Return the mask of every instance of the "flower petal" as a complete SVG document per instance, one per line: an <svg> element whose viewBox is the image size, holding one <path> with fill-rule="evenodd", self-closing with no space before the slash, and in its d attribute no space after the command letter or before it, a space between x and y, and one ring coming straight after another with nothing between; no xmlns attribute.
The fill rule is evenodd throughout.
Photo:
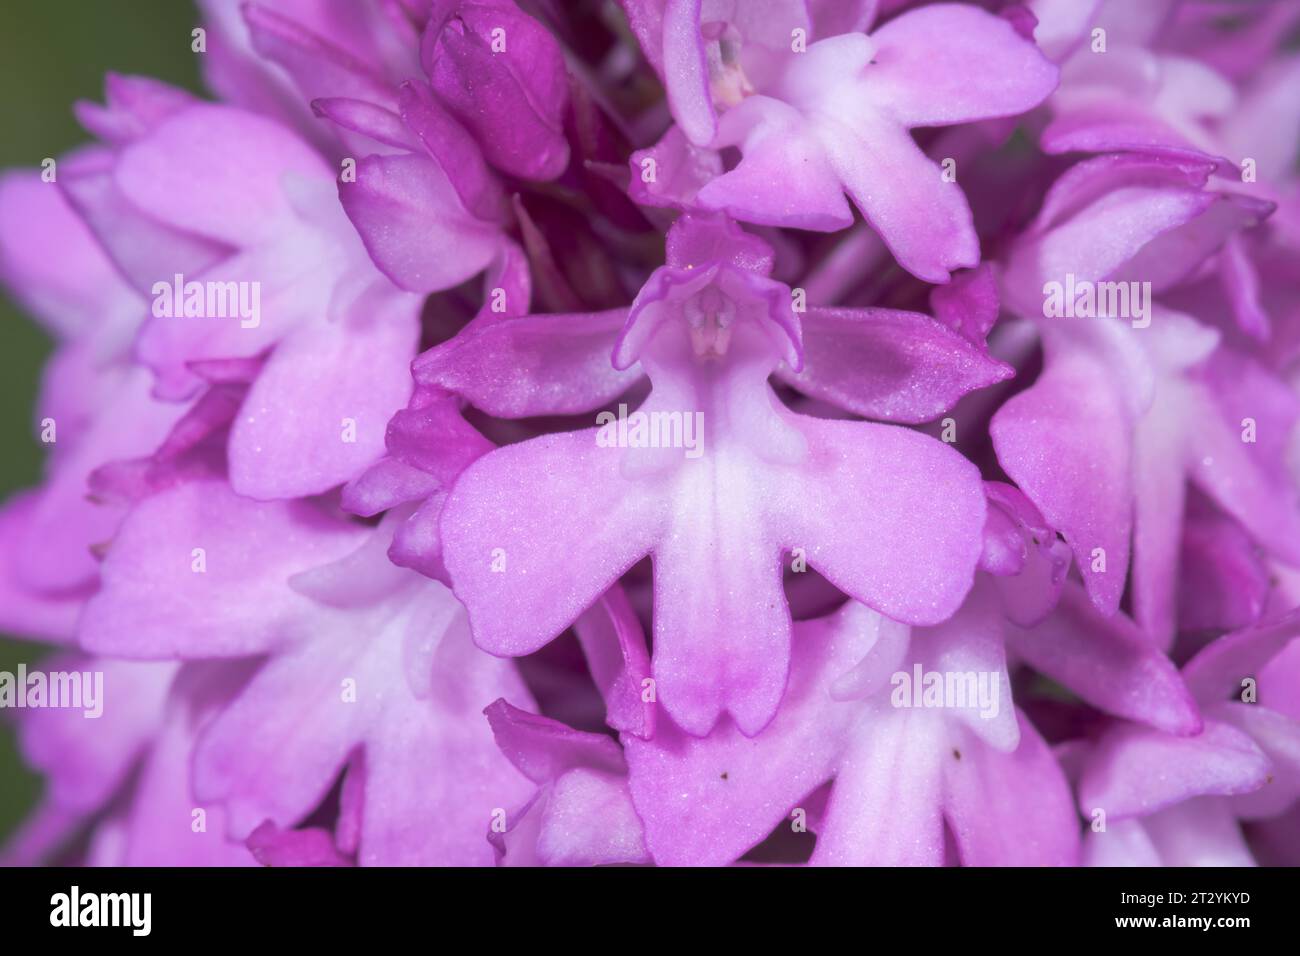
<svg viewBox="0 0 1300 956"><path fill-rule="evenodd" d="M811 460L801 473L780 489L782 546L805 548L808 561L838 587L889 617L905 623L928 625L942 622L956 610L968 592L981 549L986 503L977 470L948 446L928 437L898 427L800 418L799 428L809 441Z"/></svg>
<svg viewBox="0 0 1300 956"><path fill-rule="evenodd" d="M607 724L615 730L645 739L654 735L655 709L653 701L646 701L646 683L650 678L650 662L643 629L623 589L616 585L576 621L574 626L594 681L605 699Z"/></svg>
<svg viewBox="0 0 1300 956"><path fill-rule="evenodd" d="M926 282L946 283L952 271L977 265L980 259L980 248L969 206L960 186L943 175L940 166L918 147L907 131L886 118L864 109L854 116L845 117L829 132L820 133L831 163L852 198L903 268ZM883 181L891 185L887 190L878 187Z"/></svg>
<svg viewBox="0 0 1300 956"><path fill-rule="evenodd" d="M356 549L363 530L329 518L313 504L304 501L260 503L236 496L223 482L207 480L176 486L144 501L127 516L101 568L102 588L87 604L78 629L83 646L125 657L163 659L181 656L241 656L262 652L284 638L285 625L310 605L286 585L294 573L340 558Z"/></svg>
<svg viewBox="0 0 1300 956"><path fill-rule="evenodd" d="M472 464L453 488L442 517L442 541L456 596L468 607L476 643L493 654L529 654L559 634L625 571L649 551L660 521L654 498L633 487L620 473L620 456L597 445L596 428L583 431L549 435L495 451Z"/></svg>
<svg viewBox="0 0 1300 956"><path fill-rule="evenodd" d="M627 318L627 309L614 309L601 312L564 315L534 315L473 323L452 339L420 356L411 367L415 378L423 385L441 387L460 395L488 414L510 418L552 414L575 414L596 409L620 395L642 376L640 369L616 370L609 359L615 341Z"/></svg>
<svg viewBox="0 0 1300 956"><path fill-rule="evenodd" d="M561 126L568 103L568 78L561 49L544 25L521 11L511 0L480 0L456 6L453 18L432 18L421 43L421 60L434 91L451 112L475 134L489 162L509 174L537 181L557 178L569 163L569 148ZM507 38L503 48L498 49L498 37Z"/></svg>
<svg viewBox="0 0 1300 956"><path fill-rule="evenodd" d="M452 287L483 271L501 252L503 239L496 223L476 218L466 211L446 172L431 158L415 154L365 157L357 163L355 182L339 182L339 198L377 266L397 285L410 291L426 293Z"/></svg>
<svg viewBox="0 0 1300 956"><path fill-rule="evenodd" d="M999 463L1070 544L1092 599L1104 614L1114 613L1123 592L1129 552L1132 488L1130 396L1112 385L1115 368L1074 338L1066 339L1053 335L1046 339L1046 366L1035 384L1007 401L992 418L990 430Z"/></svg>
<svg viewBox="0 0 1300 956"><path fill-rule="evenodd" d="M871 624L879 615L852 601L832 617L796 624L789 684L776 718L756 737L746 737L732 722L723 722L704 738L690 737L668 721L660 721L653 739L624 738L631 788L639 814L645 822L647 846L659 865L723 865L734 861L767 836L805 798L834 773L834 761L855 718L858 708L830 699L830 681L869 654L877 632Z"/></svg>
<svg viewBox="0 0 1300 956"><path fill-rule="evenodd" d="M309 178L330 178L330 171L316 151L276 122L229 107L200 103L173 114L148 135L122 150L114 177L125 195L141 209L162 222L237 246L250 246L273 235L293 213L280 182L290 172Z"/></svg>
<svg viewBox="0 0 1300 956"><path fill-rule="evenodd" d="M1247 735L1224 723L1208 720L1202 733L1188 737L1172 736L1131 724L1118 724L1103 736L1079 783L1079 806L1088 817L1094 808L1104 809L1109 819L1144 816L1196 796L1247 793L1263 785L1269 771L1269 760Z"/></svg>
<svg viewBox="0 0 1300 956"><path fill-rule="evenodd" d="M1119 613L1106 617L1095 608L1082 588L1070 581L1063 590L1057 610L1030 630L1010 626L1005 637L1016 656L1102 710L1177 735L1195 734L1203 727L1196 703L1172 662L1127 617Z"/></svg>
<svg viewBox="0 0 1300 956"><path fill-rule="evenodd" d="M809 122L796 109L775 98L755 94L722 115L713 148L739 147L744 157L738 166L704 184L694 198L701 207L725 212L743 221L786 227L835 232L852 224L852 212L844 198L837 171L829 161Z"/></svg>
<svg viewBox="0 0 1300 956"><path fill-rule="evenodd" d="M1041 103L1056 87L1059 73L1032 42L1022 37L1008 20L967 4L950 3L923 7L902 14L871 34L877 50L867 78L874 100L908 126L948 125L1022 113Z"/></svg>
<svg viewBox="0 0 1300 956"><path fill-rule="evenodd" d="M957 844L963 866L1076 866L1080 852L1078 820L1069 785L1049 746L1021 713L1019 747L1009 754L971 740L971 745L961 748L962 759L951 759L944 762L944 813Z"/></svg>
<svg viewBox="0 0 1300 956"><path fill-rule="evenodd" d="M230 435L230 481L238 493L261 499L316 495L355 477L383 453L385 429L390 417L407 403L412 386L407 368L417 349L419 304L414 296L398 293L381 280L354 294L346 289L335 291L347 304L333 306L343 313L302 328L277 347L250 390Z"/></svg>
<svg viewBox="0 0 1300 956"><path fill-rule="evenodd" d="M882 707L858 724L853 748L841 760L812 859L812 865L851 866L938 866L944 860L944 829L941 809L944 759L953 760L942 718L922 710L892 710Z"/></svg>
<svg viewBox="0 0 1300 956"><path fill-rule="evenodd" d="M778 376L793 388L868 418L905 423L930 421L952 408L963 395L1011 377L1012 369L931 318L922 314L884 309L835 309L811 308L800 316L804 333L804 369L796 375L781 369Z"/></svg>

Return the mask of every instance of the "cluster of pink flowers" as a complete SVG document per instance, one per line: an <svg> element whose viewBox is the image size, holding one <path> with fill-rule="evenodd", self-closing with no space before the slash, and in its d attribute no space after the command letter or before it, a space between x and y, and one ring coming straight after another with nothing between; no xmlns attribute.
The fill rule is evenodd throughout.
<svg viewBox="0 0 1300 956"><path fill-rule="evenodd" d="M1300 862L1300 18L1298 4L1158 0L580 0L206 0L195 43L212 101L142 76L108 76L103 102L75 106L91 142L48 165L0 177L0 281L58 341L36 407L48 474L0 510L0 629L60 645L41 670L103 674L102 717L55 705L13 709L25 759L47 777L42 802L2 852L6 862L215 865L723 865L739 861L853 865L1165 865Z"/></svg>

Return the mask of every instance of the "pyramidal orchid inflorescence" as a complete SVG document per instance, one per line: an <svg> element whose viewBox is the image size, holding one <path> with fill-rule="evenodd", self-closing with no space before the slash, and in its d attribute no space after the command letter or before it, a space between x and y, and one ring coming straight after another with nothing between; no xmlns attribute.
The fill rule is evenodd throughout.
<svg viewBox="0 0 1300 956"><path fill-rule="evenodd" d="M34 405L46 476L0 508L0 629L57 648L18 675L0 671L0 710L45 786L38 805L0 847L4 862L130 865L1196 865L1300 864L1300 10L1295 4L1109 0L355 0L201 0L193 47L208 89L202 96L147 77L109 74L102 101L75 104L87 142L40 167L0 173L0 282L56 343Z"/></svg>

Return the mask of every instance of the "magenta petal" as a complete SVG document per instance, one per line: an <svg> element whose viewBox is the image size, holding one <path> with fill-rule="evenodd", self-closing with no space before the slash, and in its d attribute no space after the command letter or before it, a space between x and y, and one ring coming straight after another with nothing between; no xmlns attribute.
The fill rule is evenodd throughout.
<svg viewBox="0 0 1300 956"><path fill-rule="evenodd" d="M653 664L658 698L676 723L690 734L705 735L726 710L732 715L743 733L751 736L763 728L776 711L786 683L790 650L790 613L781 587L780 556L758 524L747 520L744 507L687 508L672 518L666 535L654 552L655 588L655 640ZM706 478L682 496L697 501L710 483ZM724 472L707 476L716 482ZM752 504L739 496L737 504Z"/></svg>
<svg viewBox="0 0 1300 956"><path fill-rule="evenodd" d="M1008 260L1005 280L1009 294L1028 315L1043 315L1043 286L1049 282L1065 283L1070 274L1077 280L1097 281L1116 276L1122 268L1124 277L1151 281L1157 290L1186 275L1236 229L1257 220L1262 213L1253 202L1204 190L1212 165L1200 161L1164 159L1146 154L1096 157L1073 166L1052 186L1033 229L1016 246Z"/></svg>
<svg viewBox="0 0 1300 956"><path fill-rule="evenodd" d="M84 220L130 285L143 294L148 292L155 281L178 271L193 276L230 254L229 244L169 225L141 210L124 193L116 179L117 153L98 147L87 147L63 160L59 172L59 184L64 195Z"/></svg>
<svg viewBox="0 0 1300 956"><path fill-rule="evenodd" d="M926 422L948 411L963 395L1011 377L1014 371L930 317L917 313L880 309L811 309L801 316L804 333L804 369L797 374L781 372L783 380L800 391L869 418L906 423Z"/></svg>
<svg viewBox="0 0 1300 956"><path fill-rule="evenodd" d="M82 814L98 811L133 770L136 762L164 720L165 703L178 669L173 663L139 663L65 655L52 658L41 669L103 673L102 716L89 721L81 708L47 708L20 711L19 738L24 757L31 766L46 773L48 798L63 807Z"/></svg>
<svg viewBox="0 0 1300 956"><path fill-rule="evenodd" d="M1157 384L1152 405L1139 421L1133 437L1134 453L1134 517L1132 555L1132 602L1134 619L1160 647L1169 647L1175 632L1175 608L1180 575L1177 562L1186 501L1186 452L1181 448L1186 404L1175 383L1166 379Z"/></svg>
<svg viewBox="0 0 1300 956"><path fill-rule="evenodd" d="M1225 192L1213 196L1213 200L1200 215L1183 225L1158 235L1111 276L1118 281L1150 281L1154 290L1163 291L1193 277L1208 257L1222 250L1234 237L1269 218L1276 208L1274 203L1247 195Z"/></svg>
<svg viewBox="0 0 1300 956"><path fill-rule="evenodd" d="M1159 853L1140 819L1127 819L1108 823L1105 831L1089 831L1084 835L1081 860L1082 865L1090 867L1157 867L1163 865Z"/></svg>
<svg viewBox="0 0 1300 956"><path fill-rule="evenodd" d="M446 110L425 84L407 81L399 91L398 102L401 118L439 170L446 174L453 189L464 208L477 219L493 222L501 221L504 214L504 200L500 183L488 167L477 143L467 130Z"/></svg>
<svg viewBox="0 0 1300 956"><path fill-rule="evenodd" d="M1172 734L1188 735L1198 732L1202 725L1197 705L1172 662L1124 615L1102 616L1077 584L1067 583L1056 611L1030 630L1012 627L1007 630L1007 643L1018 657L1100 709L1130 720L1140 721Z"/></svg>
<svg viewBox="0 0 1300 956"><path fill-rule="evenodd" d="M981 347L985 345L988 334L998 317L1001 303L997 275L993 267L986 264L973 270L955 275L949 284L932 288L930 296L931 307L937 320L958 332L970 342Z"/></svg>
<svg viewBox="0 0 1300 956"><path fill-rule="evenodd" d="M608 736L577 731L555 720L521 710L502 699L494 702L484 710L498 746L517 769L536 784L543 784L558 779L563 773L574 768L583 767L620 775L626 769L623 754L617 743Z"/></svg>
<svg viewBox="0 0 1300 956"><path fill-rule="evenodd" d="M1259 682L1265 689L1263 699L1265 706L1300 722L1300 700L1286 692L1288 688L1295 686L1300 674L1300 641L1293 640L1272 658L1260 673Z"/></svg>
<svg viewBox="0 0 1300 956"><path fill-rule="evenodd" d="M1180 132L1151 112L1145 105L1111 101L1091 107L1080 107L1056 118L1045 127L1040 138L1041 148L1048 154L1083 153L1144 153L1178 159L1217 159L1198 149Z"/></svg>
<svg viewBox="0 0 1300 956"><path fill-rule="evenodd" d="M386 443L392 457L435 478L439 488L448 489L467 465L495 447L463 418L459 402L455 397L436 387L421 387L416 390L408 407L396 413L388 424Z"/></svg>
<svg viewBox="0 0 1300 956"><path fill-rule="evenodd" d="M398 525L387 553L389 560L396 566L412 569L430 578L443 583L449 583L449 574L444 563L440 531L441 514L446 500L446 492L435 491L407 518Z"/></svg>
<svg viewBox="0 0 1300 956"><path fill-rule="evenodd" d="M629 160L631 178L627 194L636 202L646 206L692 208L699 190L724 171L721 155L715 150L694 145L677 125L672 125L656 145L633 152Z"/></svg>
<svg viewBox="0 0 1300 956"><path fill-rule="evenodd" d="M1204 647L1183 669L1188 685L1200 700L1212 701L1238 697L1242 691L1244 678L1257 678L1266 665L1294 639L1300 636L1300 609L1277 620L1251 626L1221 637Z"/></svg>
<svg viewBox="0 0 1300 956"><path fill-rule="evenodd" d="M319 565L293 575L287 583L293 590L324 606L343 609L363 607L381 602L412 582L412 576L384 559L393 526L400 523L403 512L399 510L385 516L377 532L366 536L355 550L333 561Z"/></svg>
<svg viewBox="0 0 1300 956"><path fill-rule="evenodd" d="M29 492L11 497L0 509L0 626L6 633L61 643L71 641L83 599L82 593L49 594L31 587L21 579L22 552L17 543L28 536L27 530L33 508L37 502L36 493Z"/></svg>
<svg viewBox="0 0 1300 956"><path fill-rule="evenodd" d="M207 53L202 57L200 68L205 85L223 100L252 111L279 117L323 145L330 141L318 128L314 129L304 98L278 67L262 59L254 49L249 26L240 5L233 5L217 0L196 0L207 34Z"/></svg>
<svg viewBox="0 0 1300 956"><path fill-rule="evenodd" d="M944 810L964 866L1077 866L1080 849L1078 819L1068 782L1049 746L1023 715L1019 713L1020 745L1010 754L976 744L961 749L962 758L944 762Z"/></svg>
<svg viewBox="0 0 1300 956"><path fill-rule="evenodd" d="M324 95L347 96L382 103L388 98L390 85L377 67L378 52L361 49L370 31L361 20L365 14L356 10L353 17L332 15L329 5L313 4L299 5L288 17L262 3L244 3L241 10L253 46L259 56L280 66L291 76L301 92L300 102L306 102Z"/></svg>
<svg viewBox="0 0 1300 956"><path fill-rule="evenodd" d="M625 776L579 767L562 775L554 784L546 804L537 846L540 861L546 866L597 866L605 864L650 863L644 847L643 826L635 811Z"/></svg>
<svg viewBox="0 0 1300 956"><path fill-rule="evenodd" d="M254 252L234 255L201 274L201 281L254 283L260 290L260 316L256 326L241 318L196 322L164 315L147 318L136 344L136 358L155 373L157 396L170 400L192 399L205 382L199 372L211 363L232 361L248 365L301 325L318 319L325 311L332 285L305 280L304 274L296 269L283 269L279 255L303 256L291 240ZM299 239L302 233L290 234Z"/></svg>
<svg viewBox="0 0 1300 956"><path fill-rule="evenodd" d="M260 669L236 700L205 729L195 756L195 787L199 798L221 802L228 810L232 835L243 839L267 819L281 827L293 826L324 797L360 737L356 707L344 703L340 682L349 677L363 685L376 676L366 671L364 653L355 659L309 642L289 652L275 655ZM299 702L296 708L284 708L279 702L287 698ZM399 685L389 693L406 694L406 687Z"/></svg>
<svg viewBox="0 0 1300 956"><path fill-rule="evenodd" d="M226 470L226 447L230 426L247 392L242 371L228 382L216 381L179 418L165 438L150 455L112 461L92 471L89 481L89 497L107 504L133 504L169 487L193 480L220 477ZM214 371L215 363L203 363L205 376Z"/></svg>
<svg viewBox="0 0 1300 956"><path fill-rule="evenodd" d="M623 589L615 585L575 622L574 627L595 682L606 702L606 722L612 729L646 739L654 734L655 708L653 700L646 700L647 684L650 679L650 662L643 629Z"/></svg>
<svg viewBox="0 0 1300 956"><path fill-rule="evenodd" d="M1244 838L1229 801L1216 797L1199 797L1177 804L1145 817L1108 822L1106 831L1088 833L1085 838L1085 866L1129 867L1133 866L1222 867L1255 866L1256 862Z"/></svg>
<svg viewBox="0 0 1300 956"><path fill-rule="evenodd" d="M796 624L789 685L777 716L756 738L745 737L733 723L723 722L705 738L688 737L669 722L661 722L651 740L624 738L632 793L646 827L646 845L660 865L721 865L732 862L765 837L824 781L834 774L834 759L856 714L856 708L831 700L828 687L834 676L849 669L870 650L875 632L861 624L876 615L852 601L842 612L829 618Z"/></svg>
<svg viewBox="0 0 1300 956"><path fill-rule="evenodd" d="M522 804L509 810L498 808L504 816L504 828L500 829L495 819L486 836L487 843L492 847L497 866L535 867L543 864L537 849L537 845L544 823L542 811L545 807L549 786L541 786Z"/></svg>
<svg viewBox="0 0 1300 956"><path fill-rule="evenodd" d="M53 188L33 173L9 171L0 176L0 281L52 332L60 336L88 331L88 319L93 309L117 295L129 295L129 289L116 272L84 222L80 220L57 187Z"/></svg>
<svg viewBox="0 0 1300 956"><path fill-rule="evenodd" d="M1263 786L1257 790L1236 797L1233 801L1234 808L1239 816L1250 819L1273 817L1285 812L1300 799L1300 722L1267 707L1230 700L1215 706L1210 710L1216 718L1230 724L1249 736L1268 758L1271 767Z"/></svg>
<svg viewBox="0 0 1300 956"><path fill-rule="evenodd" d="M1189 514L1183 526L1179 565L1182 585L1178 591L1178 622L1186 630L1232 631L1252 624L1259 619L1267 601L1269 586L1267 570L1254 544L1236 521L1219 514Z"/></svg>
<svg viewBox="0 0 1300 956"><path fill-rule="evenodd" d="M1149 814L1198 795L1229 795L1249 792L1263 785L1270 767L1267 757L1246 735L1227 724L1208 720L1202 733L1188 737L1173 736L1130 724L1117 725L1103 736L1079 783L1079 806L1088 817L1096 807L1105 810L1107 818L1118 819Z"/></svg>
<svg viewBox="0 0 1300 956"><path fill-rule="evenodd" d="M534 315L473 323L453 339L421 355L411 368L418 382L456 392L478 408L493 415L512 418L549 414L572 414L596 409L626 391L641 375L639 370L618 371L610 363L610 351L628 313L624 308L601 312L567 315Z"/></svg>
<svg viewBox="0 0 1300 956"><path fill-rule="evenodd" d="M295 825L318 805L359 746L364 748L365 783L358 860L362 865L485 865L493 854L481 835L496 806L510 806L522 798L528 784L498 755L485 722L475 718L484 701L506 696L526 702L527 696L511 665L496 661L472 647L463 618L444 588L408 574L409 588L396 606L384 602L350 610L321 607L303 626L304 639L267 662L231 706L205 731L195 758L195 790L201 798L220 800L228 808L232 835L245 836L268 818L281 827ZM287 696L301 703L297 708L282 707ZM430 634L430 620L441 626Z"/></svg>
<svg viewBox="0 0 1300 956"><path fill-rule="evenodd" d="M1287 465L1287 441L1300 419L1300 402L1289 388L1261 364L1237 352L1220 347L1205 366L1205 390L1198 394L1201 414L1197 416L1190 470L1194 482L1277 556L1290 564L1300 563L1300 498ZM1243 441L1243 429L1247 420L1255 421L1257 437L1254 442Z"/></svg>
<svg viewBox="0 0 1300 956"><path fill-rule="evenodd" d="M335 123L346 129L366 136L380 144L400 152L415 152L421 148L418 140L403 122L400 114L370 102L342 97L328 97L312 101L311 105L314 113Z"/></svg>
<svg viewBox="0 0 1300 956"><path fill-rule="evenodd" d="M265 866L321 867L326 866L347 866L351 862L335 848L332 835L328 831L318 828L282 830L268 820L248 835L246 844L259 863Z"/></svg>
<svg viewBox="0 0 1300 956"><path fill-rule="evenodd" d="M560 46L542 24L524 13L510 0L469 0L454 6L454 15L444 20L432 18L422 41L421 58L432 87L444 104L475 134L489 162L509 174L536 180L555 179L568 165L569 148L561 127L568 100L568 78ZM495 46L504 37L504 50Z"/></svg>
<svg viewBox="0 0 1300 956"><path fill-rule="evenodd" d="M1057 605L1071 562L1069 547L1047 524L1039 511L1022 492L1012 486L997 482L986 482L985 487L989 500L989 517L986 523L981 568L994 575L1003 610L1009 623L1029 627L1044 619Z"/></svg>
<svg viewBox="0 0 1300 956"><path fill-rule="evenodd" d="M1240 823L1233 815L1232 801L1209 797L1203 797L1184 802L1147 817L1142 821L1164 865L1182 867L1253 866L1257 863L1243 835Z"/></svg>
<svg viewBox="0 0 1300 956"><path fill-rule="evenodd" d="M666 253L667 265L675 269L688 269L703 268L714 262L726 263L738 269L765 277L770 276L774 266L775 254L771 245L763 239L746 231L726 217L696 213L682 216L669 228L666 240Z"/></svg>
<svg viewBox="0 0 1300 956"><path fill-rule="evenodd" d="M720 454L700 471L689 461L684 467L695 482L682 481L677 493L694 507L679 512L655 550L656 626L654 669L660 698L679 726L696 735L707 733L724 709L730 711L744 734L758 733L775 711L785 681L789 642L789 617L777 572L779 551L800 549L808 563L841 589L892 618L909 623L935 624L954 613L969 589L981 544L984 498L975 469L943 444L904 429L871 424L800 419L798 429L808 444L808 460L802 471L771 468L758 473L763 483L748 487L734 471L734 463ZM733 493L715 504L704 490L724 481Z"/></svg>
<svg viewBox="0 0 1300 956"><path fill-rule="evenodd" d="M979 569L999 577L1010 577L1020 574L1025 568L1029 555L1024 525L1018 519L1014 512L991 494L984 532L984 543ZM998 487L1000 483L985 482L985 488Z"/></svg>
<svg viewBox="0 0 1300 956"><path fill-rule="evenodd" d="M187 664L177 677L159 731L134 783L120 860L96 859L94 865L109 864L127 866L253 866L256 861L245 846L228 838L224 808L198 800L192 790L190 769L197 735L215 711L224 706L247 678L248 662ZM195 828L196 811L202 811L204 828Z"/></svg>
<svg viewBox="0 0 1300 956"><path fill-rule="evenodd" d="M431 714L426 702L410 699L374 732L368 747L366 816L358 861L363 865L408 866L487 866L493 861L493 850L482 835L496 808L511 807L523 799L529 783L492 748L489 732L476 707ZM477 694L509 692L521 700L522 683L481 666L476 673L468 670L456 675L458 683L469 672ZM494 668L502 668L465 641L465 648ZM482 695L467 703L482 703Z"/></svg>
<svg viewBox="0 0 1300 956"><path fill-rule="evenodd" d="M1005 628L996 594L985 578L980 578L961 608L947 620L933 627L914 629L909 649L914 673L917 664L930 673L986 675L987 698L968 694L964 701L954 701L940 713L930 715L943 722L958 751L963 753L963 746L959 741L969 734L968 740L1009 754L1018 747L1020 726L1014 707L1004 639ZM891 676L890 705L897 706L899 701L894 695L900 689Z"/></svg>
<svg viewBox="0 0 1300 956"><path fill-rule="evenodd" d="M661 7L660 36L651 35L643 39L643 48L657 50L650 60L662 70L668 101L674 117L692 142L702 146L712 141L716 128L716 120L709 83L709 75L701 28L702 0L664 0L656 4L628 3L629 15L635 25L639 19L632 15L632 6L657 6Z"/></svg>
<svg viewBox="0 0 1300 956"><path fill-rule="evenodd" d="M356 182L339 182L339 198L377 266L399 286L413 292L431 292L455 286L485 269L500 252L503 239L497 224L477 218L467 212L443 168L425 155L366 156L357 163Z"/></svg>
<svg viewBox="0 0 1300 956"><path fill-rule="evenodd" d="M436 477L394 458L384 458L345 486L341 494L340 503L344 510L363 516L372 516L402 504L426 498L438 490L439 482Z"/></svg>
<svg viewBox="0 0 1300 956"><path fill-rule="evenodd" d="M119 145L129 142L145 134L175 112L196 102L196 98L187 91L149 77L108 73L105 78L105 106L83 100L75 104L74 110L80 123L102 141Z"/></svg>
<svg viewBox="0 0 1300 956"><path fill-rule="evenodd" d="M879 0L809 0L808 7L814 26L814 35L819 39L848 32L866 31L875 18Z"/></svg>
<svg viewBox="0 0 1300 956"><path fill-rule="evenodd" d="M152 452L163 440L184 411L183 406L155 401L149 394L149 375L136 367L125 371L110 394L99 397L94 416L76 436L67 420L60 422L60 440L68 442L69 432L78 439L57 458L44 488L33 502L19 547L24 559L17 568L18 578L30 587L51 591L70 591L92 584L99 564L93 550L111 539L122 518L121 508L94 499L89 492L89 479L96 468L118 458L132 458ZM133 428L122 428L122 422L132 422Z"/></svg>
<svg viewBox="0 0 1300 956"><path fill-rule="evenodd" d="M802 331L789 287L766 277L756 261L770 261L754 256L755 243L741 240L733 251L734 262L727 264L725 259L700 268L694 263L680 268L672 263L655 271L642 288L627 313L627 321L614 346L613 363L618 370L628 369L640 359L647 346L664 325L682 317L680 309L698 293L712 286L734 302L745 303L749 316L756 320L763 334L770 338L788 366L797 371L802 367ZM693 233L694 217L683 217L673 229ZM680 244L687 250L698 248L705 243L689 240ZM725 234L725 230L707 230L714 236ZM675 251L670 231L670 256Z"/></svg>
<svg viewBox="0 0 1300 956"><path fill-rule="evenodd" d="M1132 521L1131 413L1126 403L1129 397L1106 383L1114 370L1075 341L1047 342L1047 365L1035 384L1007 401L995 415L989 427L1000 464L1070 544L1092 599L1103 613L1114 613L1124 589Z"/></svg>
<svg viewBox="0 0 1300 956"><path fill-rule="evenodd" d="M1247 251L1241 234L1234 234L1225 242L1220 262L1220 280L1224 291L1231 303L1234 317L1239 328L1248 335L1262 342L1267 342L1271 335L1271 322L1262 301L1261 278Z"/></svg>

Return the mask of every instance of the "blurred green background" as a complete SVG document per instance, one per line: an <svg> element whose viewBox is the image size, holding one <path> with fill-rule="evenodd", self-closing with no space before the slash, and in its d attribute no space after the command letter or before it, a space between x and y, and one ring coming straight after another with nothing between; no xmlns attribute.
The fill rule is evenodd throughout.
<svg viewBox="0 0 1300 956"><path fill-rule="evenodd" d="M75 121L70 108L75 99L101 99L103 75L108 71L151 75L198 91L198 56L189 49L197 16L189 0L5 0L0 27L0 167L35 166L46 156L55 157L88 138ZM0 499L37 482L41 472L41 455L33 424L33 405L41 369L52 345L46 335L0 291ZM16 754L11 728L0 718L0 844L6 838L39 794L40 780L24 769ZM0 637L0 670L13 671L19 661L32 661L43 652L40 646Z"/></svg>

